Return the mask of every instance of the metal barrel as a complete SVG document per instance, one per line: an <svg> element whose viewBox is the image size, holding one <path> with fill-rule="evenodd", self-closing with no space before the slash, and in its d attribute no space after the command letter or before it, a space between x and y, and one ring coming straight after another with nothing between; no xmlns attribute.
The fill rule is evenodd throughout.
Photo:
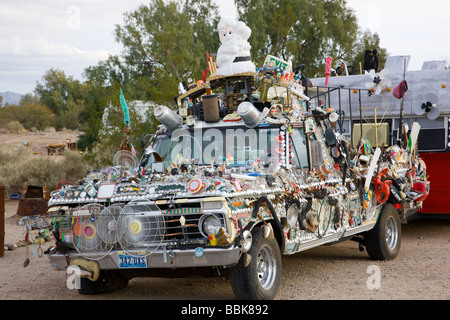
<svg viewBox="0 0 450 320"><path fill-rule="evenodd" d="M177 114L172 110L167 107L163 106L159 106L155 109L154 114L157 120L163 124L168 128L172 130L174 130L180 127L183 123L183 119Z"/></svg>
<svg viewBox="0 0 450 320"><path fill-rule="evenodd" d="M204 95L202 98L203 105L204 117L205 122L218 122L220 119L219 111L219 107L217 97L217 95L213 94L215 95Z"/></svg>

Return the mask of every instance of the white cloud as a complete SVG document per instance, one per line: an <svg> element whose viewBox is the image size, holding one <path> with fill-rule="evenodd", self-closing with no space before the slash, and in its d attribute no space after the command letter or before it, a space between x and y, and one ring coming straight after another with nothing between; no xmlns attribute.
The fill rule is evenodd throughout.
<svg viewBox="0 0 450 320"><path fill-rule="evenodd" d="M121 46L115 42L113 32L115 24L123 24L123 12L136 10L141 3L148 4L143 0L64 0L60 1L48 0L4 0L0 4L0 92L11 91L22 93L31 92L44 73L51 68L58 68L80 79L84 69L107 57L109 53L120 54ZM369 29L380 34L381 45L394 55L411 55L410 69L420 69L424 60L450 59L450 43L448 39L447 17L450 7L450 0L431 0L427 1L417 0L380 0L369 2L365 0L347 0L347 5L354 9L362 29ZM237 16L233 0L215 0L224 16Z"/></svg>
<svg viewBox="0 0 450 320"><path fill-rule="evenodd" d="M105 50L83 50L63 42L52 42L42 36L39 37L28 39L17 37L8 38L6 37L0 37L0 42L9 44L4 46L0 47L0 55L30 56L35 57L61 58L70 59L78 58L85 59L106 59L109 53Z"/></svg>
<svg viewBox="0 0 450 320"><path fill-rule="evenodd" d="M17 0L0 3L0 92L9 91L21 93L32 92L36 84L50 68L58 68L64 70L66 74L81 79L84 69L95 64L99 61L107 58L109 54L119 54L120 46L114 41L113 30L115 24L121 24L123 12L134 10L142 2L135 0L124 1L114 0L109 1L93 0L52 1L48 0L33 1L29 0Z"/></svg>
<svg viewBox="0 0 450 320"><path fill-rule="evenodd" d="M347 5L355 10L358 19L358 23L363 30L368 29L377 33L380 37L381 46L386 48L391 55L411 55L411 60L409 66L409 70L416 70L421 68L424 61L435 60L443 60L450 59L450 42L448 41L448 13L450 10L450 2L446 0L430 0L426 1L418 0L400 0L396 1L388 0L379 0L370 2L361 0L347 0Z"/></svg>

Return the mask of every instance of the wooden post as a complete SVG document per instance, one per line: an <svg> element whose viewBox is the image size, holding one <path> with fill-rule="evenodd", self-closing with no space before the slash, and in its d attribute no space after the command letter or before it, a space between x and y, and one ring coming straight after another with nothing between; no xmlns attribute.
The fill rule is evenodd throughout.
<svg viewBox="0 0 450 320"><path fill-rule="evenodd" d="M4 246L5 226L5 186L2 184L0 184L0 257L3 257L4 253Z"/></svg>

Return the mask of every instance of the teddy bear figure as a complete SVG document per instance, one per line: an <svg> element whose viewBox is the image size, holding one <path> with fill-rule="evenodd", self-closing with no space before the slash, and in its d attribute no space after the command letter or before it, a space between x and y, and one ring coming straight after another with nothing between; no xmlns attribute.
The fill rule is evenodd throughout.
<svg viewBox="0 0 450 320"><path fill-rule="evenodd" d="M251 30L245 23L227 18L222 18L218 25L218 32L221 43L217 53L217 69L216 74L221 75L229 75L247 72L256 72L256 67L252 62L250 56L250 51L251 47L247 40L248 40L251 34Z"/></svg>

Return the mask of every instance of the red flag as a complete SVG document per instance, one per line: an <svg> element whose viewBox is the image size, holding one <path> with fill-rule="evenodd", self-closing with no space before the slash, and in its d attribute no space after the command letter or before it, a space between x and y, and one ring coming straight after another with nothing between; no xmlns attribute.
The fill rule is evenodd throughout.
<svg viewBox="0 0 450 320"><path fill-rule="evenodd" d="M325 84L327 87L328 83L329 77L331 73L331 69L332 59L331 57L327 57L326 60L325 72L326 78Z"/></svg>

